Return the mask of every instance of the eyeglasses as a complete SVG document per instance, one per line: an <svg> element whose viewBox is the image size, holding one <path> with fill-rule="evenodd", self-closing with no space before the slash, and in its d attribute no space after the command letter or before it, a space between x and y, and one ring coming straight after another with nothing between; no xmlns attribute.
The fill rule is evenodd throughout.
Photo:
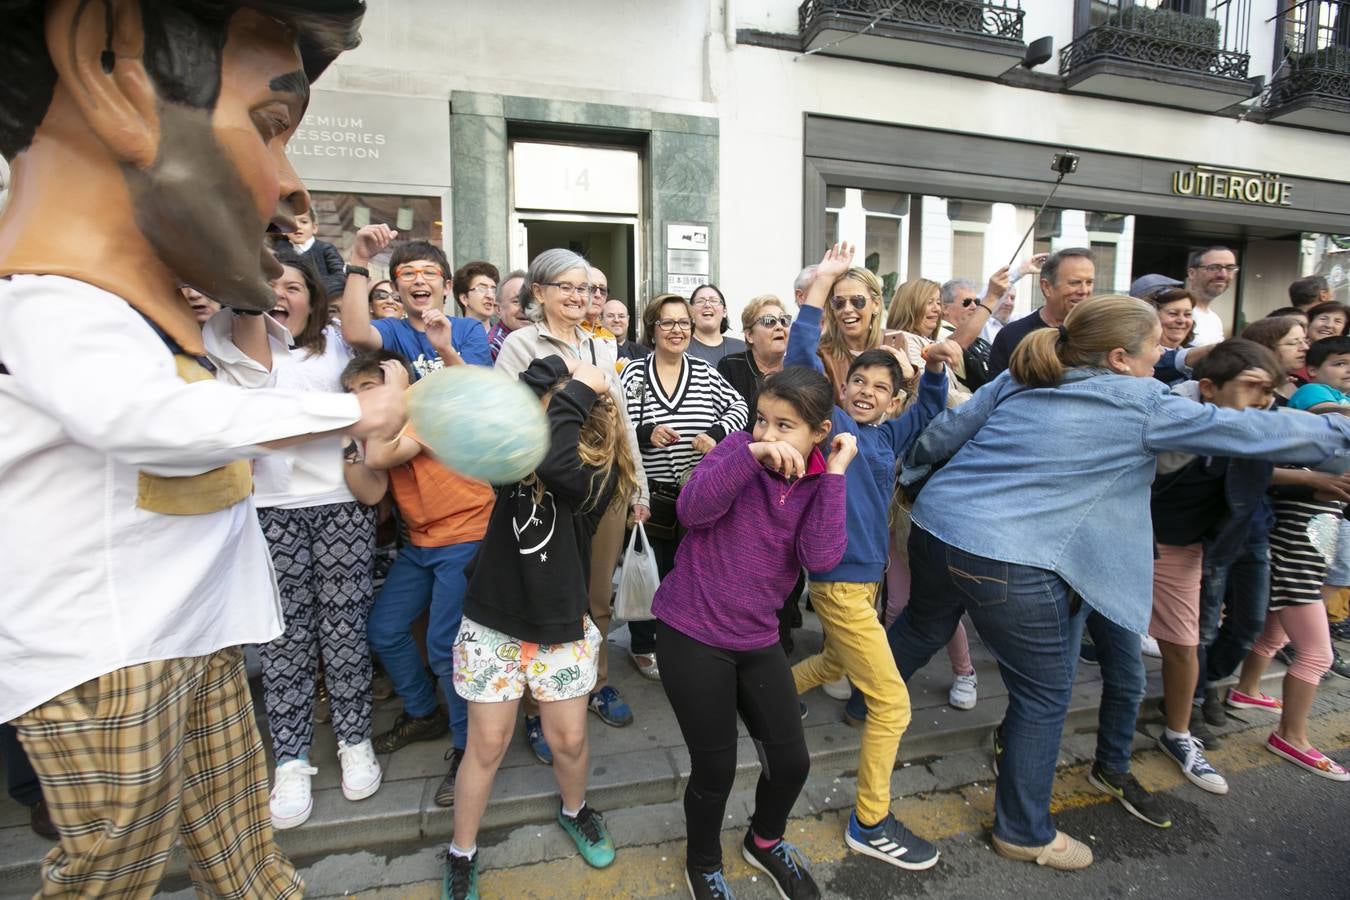
<svg viewBox="0 0 1350 900"><path fill-rule="evenodd" d="M962 308L968 308L976 306L979 302L979 299L974 297L967 297L960 300Z"/></svg>
<svg viewBox="0 0 1350 900"><path fill-rule="evenodd" d="M588 284L574 284L567 282L544 282L543 285L554 287L565 297L571 297L579 294L586 295L591 292L592 286Z"/></svg>
<svg viewBox="0 0 1350 900"><path fill-rule="evenodd" d="M1195 267L1212 275L1216 275L1222 273L1226 273L1230 275L1236 274L1240 268L1237 264L1207 264Z"/></svg>
<svg viewBox="0 0 1350 900"><path fill-rule="evenodd" d="M371 300L376 301L388 300L394 296L391 291L383 289L379 289L371 292Z"/></svg>
<svg viewBox="0 0 1350 900"><path fill-rule="evenodd" d="M496 285L488 284L478 284L466 291L465 294L477 294L481 296L486 296L495 294L496 289Z"/></svg>
<svg viewBox="0 0 1350 900"><path fill-rule="evenodd" d="M1293 348L1306 348L1310 347L1310 343L1306 339L1300 338L1301 339L1289 340L1282 340L1277 343L1277 346Z"/></svg>
<svg viewBox="0 0 1350 900"><path fill-rule="evenodd" d="M666 332L681 331L690 331L693 322L689 319L662 319L654 322L661 330Z"/></svg>
<svg viewBox="0 0 1350 900"><path fill-rule="evenodd" d="M834 310L838 311L843 310L846 306L851 304L854 309L860 311L866 308L870 298L864 295L854 295L850 296L836 296L831 299L831 304Z"/></svg>
<svg viewBox="0 0 1350 900"><path fill-rule="evenodd" d="M395 272L395 276L398 281L406 283L414 282L419 277L428 280L433 277L444 278L444 271L438 266L425 266L405 265L399 267Z"/></svg>
<svg viewBox="0 0 1350 900"><path fill-rule="evenodd" d="M608 296L609 292L607 286L603 285L590 285L590 293L594 296Z"/></svg>
<svg viewBox="0 0 1350 900"><path fill-rule="evenodd" d="M715 296L704 296L691 301L691 306L723 306L723 301Z"/></svg>
<svg viewBox="0 0 1350 900"><path fill-rule="evenodd" d="M780 325L786 328L791 325L792 319L791 315L784 314L779 316L767 315L759 316L754 322L766 328L771 328L776 325Z"/></svg>

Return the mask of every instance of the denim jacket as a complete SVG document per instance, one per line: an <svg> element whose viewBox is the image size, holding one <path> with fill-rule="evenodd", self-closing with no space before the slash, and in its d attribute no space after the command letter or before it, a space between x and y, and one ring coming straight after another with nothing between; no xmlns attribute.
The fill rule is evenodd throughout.
<svg viewBox="0 0 1350 900"><path fill-rule="evenodd" d="M977 556L1055 571L1093 608L1123 627L1142 635L1150 620L1152 600L1152 532L1149 503L1157 453L1170 450L1206 455L1276 459L1290 463L1319 464L1334 456L1350 456L1350 418L1247 410L1238 411L1200 404L1173 394L1158 380L1119 375L1100 368L1070 369L1063 383L1053 388L1024 388L1006 372L978 391L964 406L947 410L932 422L906 456L906 467L923 467L946 461L924 486L913 509L913 522L948 544ZM906 482L923 473L907 472Z"/></svg>

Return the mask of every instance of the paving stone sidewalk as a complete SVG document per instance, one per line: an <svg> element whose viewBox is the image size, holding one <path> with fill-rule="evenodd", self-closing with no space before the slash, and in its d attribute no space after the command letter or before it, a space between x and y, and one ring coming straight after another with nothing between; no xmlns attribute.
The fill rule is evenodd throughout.
<svg viewBox="0 0 1350 900"><path fill-rule="evenodd" d="M342 798L335 740L329 727L317 724L311 762L320 770L314 779L314 814L303 827L277 833L280 846L296 860L394 843L444 842L452 831L452 811L435 806L432 797L445 771L448 739L416 744L381 759L385 782L376 796L354 803ZM617 627L611 637L610 678L634 710L635 722L626 728L612 728L590 715L591 763L589 802L603 811L679 801L689 772L689 759L661 686L640 677L627 659L627 627ZM979 704L971 711L957 711L946 704L952 676L945 653L941 653L909 683L914 716L901 748L898 778L932 777L942 782L960 774L945 769L973 765L972 757L956 754L982 746L1006 707L1006 695L993 660L970 627L972 657L979 675ZM483 826L485 830L552 820L557 802L552 770L534 760L519 731L499 772ZM809 712L805 725L815 784L854 776L860 733L842 722L843 704L816 690L805 696ZM38 864L50 845L29 831L26 811L5 797L0 800L0 884L36 884ZM1077 732L1095 730L1100 677L1097 666L1080 665L1066 732L1066 746L1093 740ZM751 743L742 729L736 790L752 788L759 766ZM792 661L818 651L822 640L817 618L807 611ZM389 728L400 707L396 699L377 705L376 732ZM1161 695L1156 660L1148 660L1150 698ZM170 865L170 876L185 872L185 859L180 851Z"/></svg>

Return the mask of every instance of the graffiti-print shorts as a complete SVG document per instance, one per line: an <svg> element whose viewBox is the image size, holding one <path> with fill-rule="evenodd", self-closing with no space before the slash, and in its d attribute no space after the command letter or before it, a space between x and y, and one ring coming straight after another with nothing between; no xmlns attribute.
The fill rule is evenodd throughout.
<svg viewBox="0 0 1350 900"><path fill-rule="evenodd" d="M557 644L538 644L520 640L465 618L455 639L453 653L455 691L467 701L487 703L512 701L521 698L527 685L538 702L554 702L588 695L594 686L597 676L597 660L602 638L598 629L587 616L584 620L584 636L581 640Z"/></svg>

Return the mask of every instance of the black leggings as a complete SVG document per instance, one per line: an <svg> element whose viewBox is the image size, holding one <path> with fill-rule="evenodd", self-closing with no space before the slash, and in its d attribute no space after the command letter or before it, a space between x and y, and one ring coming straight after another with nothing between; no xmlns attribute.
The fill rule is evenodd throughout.
<svg viewBox="0 0 1350 900"><path fill-rule="evenodd" d="M755 744L762 766L751 825L756 835L769 840L783 837L789 813L806 781L810 766L793 679L784 652L778 644L752 651L731 651L708 646L658 621L657 653L664 689L676 716L691 757L691 773L684 796L689 866L698 871L714 871L722 866L720 838L726 803L736 776L737 716L738 712Z"/></svg>

